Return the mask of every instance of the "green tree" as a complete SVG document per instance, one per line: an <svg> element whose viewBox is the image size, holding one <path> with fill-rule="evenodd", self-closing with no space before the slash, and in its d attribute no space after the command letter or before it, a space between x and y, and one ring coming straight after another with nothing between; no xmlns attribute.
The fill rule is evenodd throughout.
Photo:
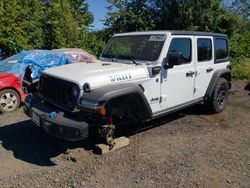
<svg viewBox="0 0 250 188"><path fill-rule="evenodd" d="M44 24L45 40L45 48L51 49L55 48L70 47L80 47L85 49L88 48L89 33L88 26L93 22L93 18L92 14L88 10L88 6L84 0L75 0L77 1L69 0L53 0L45 2L45 14L46 15Z"/></svg>
<svg viewBox="0 0 250 188"><path fill-rule="evenodd" d="M79 28L85 28L89 26L93 21L94 20L93 15L89 12L88 8L89 8L88 4L84 1L86 0L69 0L70 6L71 4L73 16L76 21Z"/></svg>
<svg viewBox="0 0 250 188"><path fill-rule="evenodd" d="M207 31L222 32L231 35L238 18L234 13L227 11L223 5L221 0L184 0L180 1L174 0L130 0L132 1L124 0L109 0L111 7L109 7L109 14L105 21L106 29L107 33L125 32L143 30L180 30ZM113 6L116 11L112 11Z"/></svg>
<svg viewBox="0 0 250 188"><path fill-rule="evenodd" d="M235 28L235 29L229 40L230 44L230 53L232 57L246 57L250 58L250 21L240 19L240 24L238 24L238 28Z"/></svg>
<svg viewBox="0 0 250 188"><path fill-rule="evenodd" d="M130 0L132 1L124 0L108 0L108 1L111 5L112 6L108 7L109 12L104 24L107 28L106 33L109 37L115 33L123 32L138 31L150 30L150 29L154 28L154 21L153 17L154 15L152 10L147 1L148 0Z"/></svg>
<svg viewBox="0 0 250 188"><path fill-rule="evenodd" d="M23 49L40 48L43 44L43 34L41 20L42 14L43 16L42 10L41 1L37 0L24 0L20 1L14 0L1 0L0 5L0 48L4 51L9 55L16 53Z"/></svg>
<svg viewBox="0 0 250 188"><path fill-rule="evenodd" d="M9 55L16 53L22 50L38 48L44 48L49 49L65 47L87 47L88 41L92 39L87 37L93 37L95 36L90 35L88 27L93 21L93 16L88 10L88 4L83 0L0 0L0 49ZM92 41L96 40L94 37Z"/></svg>
<svg viewBox="0 0 250 188"><path fill-rule="evenodd" d="M45 6L46 7L45 12L46 17L45 18L44 28L45 36L45 48L51 49L55 48L68 47L73 47L78 38L79 32L78 27L76 23L72 14L71 7L68 1L66 0L59 0L57 1L52 1L48 2Z"/></svg>
<svg viewBox="0 0 250 188"><path fill-rule="evenodd" d="M209 0L205 1L201 0L184 0L180 1L172 0L156 0L156 5L158 8L156 12L157 17L156 24L157 25L156 29L184 30L203 31L207 31L220 32L230 34L232 33L232 29L234 29L234 25L237 20L237 16L232 13L228 12L222 5L222 0Z"/></svg>
<svg viewBox="0 0 250 188"><path fill-rule="evenodd" d="M250 3L249 1L241 0L235 0L229 8L231 12L231 14L234 14L237 19L237 22L234 22L234 26L232 34L230 37L230 42L231 56L235 58L250 58L250 45L249 47L250 39L250 22L249 18L250 14Z"/></svg>

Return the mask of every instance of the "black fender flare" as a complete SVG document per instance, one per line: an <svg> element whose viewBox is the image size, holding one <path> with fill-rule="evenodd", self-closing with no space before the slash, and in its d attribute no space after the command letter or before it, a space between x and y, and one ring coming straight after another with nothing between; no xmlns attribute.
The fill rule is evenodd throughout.
<svg viewBox="0 0 250 188"><path fill-rule="evenodd" d="M213 93L213 91L219 79L219 78L223 77L224 78L228 81L229 85L229 88L231 88L231 70L228 68L224 68L226 69L221 69L214 72L214 73L207 89L205 97L211 97Z"/></svg>
<svg viewBox="0 0 250 188"><path fill-rule="evenodd" d="M95 105L87 105L88 103L79 105L78 108L86 111L97 111L98 109L101 105L105 105L110 101L113 99L120 97L131 95L135 95L141 106L139 107L142 109L145 116L145 119L151 119L152 117L152 111L146 98L143 92L144 92L142 87L136 84L132 83L122 83L124 84L120 84L105 86L98 88L92 90L91 92L87 93L83 93L82 98L81 96L80 102L81 104L81 98Z"/></svg>

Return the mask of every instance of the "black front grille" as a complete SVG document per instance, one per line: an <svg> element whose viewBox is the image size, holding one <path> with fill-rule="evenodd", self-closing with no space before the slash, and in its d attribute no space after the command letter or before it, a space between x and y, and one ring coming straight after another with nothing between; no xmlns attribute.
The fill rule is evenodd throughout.
<svg viewBox="0 0 250 188"><path fill-rule="evenodd" d="M68 111L73 111L77 103L77 102L79 95L79 88L77 84L64 80L43 74L40 78L39 87L39 93L41 97L45 99L48 103L55 105ZM73 96L73 92L72 91L74 87L77 91L77 95Z"/></svg>

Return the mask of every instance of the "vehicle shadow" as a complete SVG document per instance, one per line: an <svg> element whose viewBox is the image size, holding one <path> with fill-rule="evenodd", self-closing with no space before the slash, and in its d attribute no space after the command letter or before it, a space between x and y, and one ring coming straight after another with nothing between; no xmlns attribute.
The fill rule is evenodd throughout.
<svg viewBox="0 0 250 188"><path fill-rule="evenodd" d="M168 123L184 117L190 115L211 115L202 105L198 104L187 108L177 112L164 116L161 117L144 123L136 123L130 124L127 126L121 126L117 132L117 137L125 135L126 136L132 136L141 132L145 131L164 125Z"/></svg>
<svg viewBox="0 0 250 188"><path fill-rule="evenodd" d="M98 154L95 148L96 144L101 142L96 135L92 135L89 139L83 141L77 142L69 142L60 140L51 136L44 131L40 128L34 125L31 120L28 120L0 127L0 142L2 142L2 147L6 149L13 152L14 157L20 160L41 166L52 166L56 165L52 160L52 158L65 153L68 149L83 148L88 151L92 151L94 154ZM125 136L129 137L135 135L139 133L156 127L161 126L167 123L186 116L192 114L205 114L200 108L200 106L195 106L185 110L144 123L132 124L128 124L128 126L124 126L118 130L117 136Z"/></svg>
<svg viewBox="0 0 250 188"><path fill-rule="evenodd" d="M44 132L41 128L35 126L31 120L27 120L20 122L0 127L0 142L2 142L2 147L7 150L12 151L15 158L34 164L41 166L52 166L56 165L52 160L52 158L64 153L69 149L72 149L82 147L86 149L86 150L90 150L94 147L95 143L91 140L87 140L83 142L77 142L73 143L65 141L60 140L53 137Z"/></svg>

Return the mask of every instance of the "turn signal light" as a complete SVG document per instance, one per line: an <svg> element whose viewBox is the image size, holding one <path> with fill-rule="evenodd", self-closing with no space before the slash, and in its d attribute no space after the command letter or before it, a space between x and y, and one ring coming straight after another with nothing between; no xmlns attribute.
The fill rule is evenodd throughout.
<svg viewBox="0 0 250 188"><path fill-rule="evenodd" d="M99 109L99 113L104 116L106 115L106 110L104 106L101 106Z"/></svg>

